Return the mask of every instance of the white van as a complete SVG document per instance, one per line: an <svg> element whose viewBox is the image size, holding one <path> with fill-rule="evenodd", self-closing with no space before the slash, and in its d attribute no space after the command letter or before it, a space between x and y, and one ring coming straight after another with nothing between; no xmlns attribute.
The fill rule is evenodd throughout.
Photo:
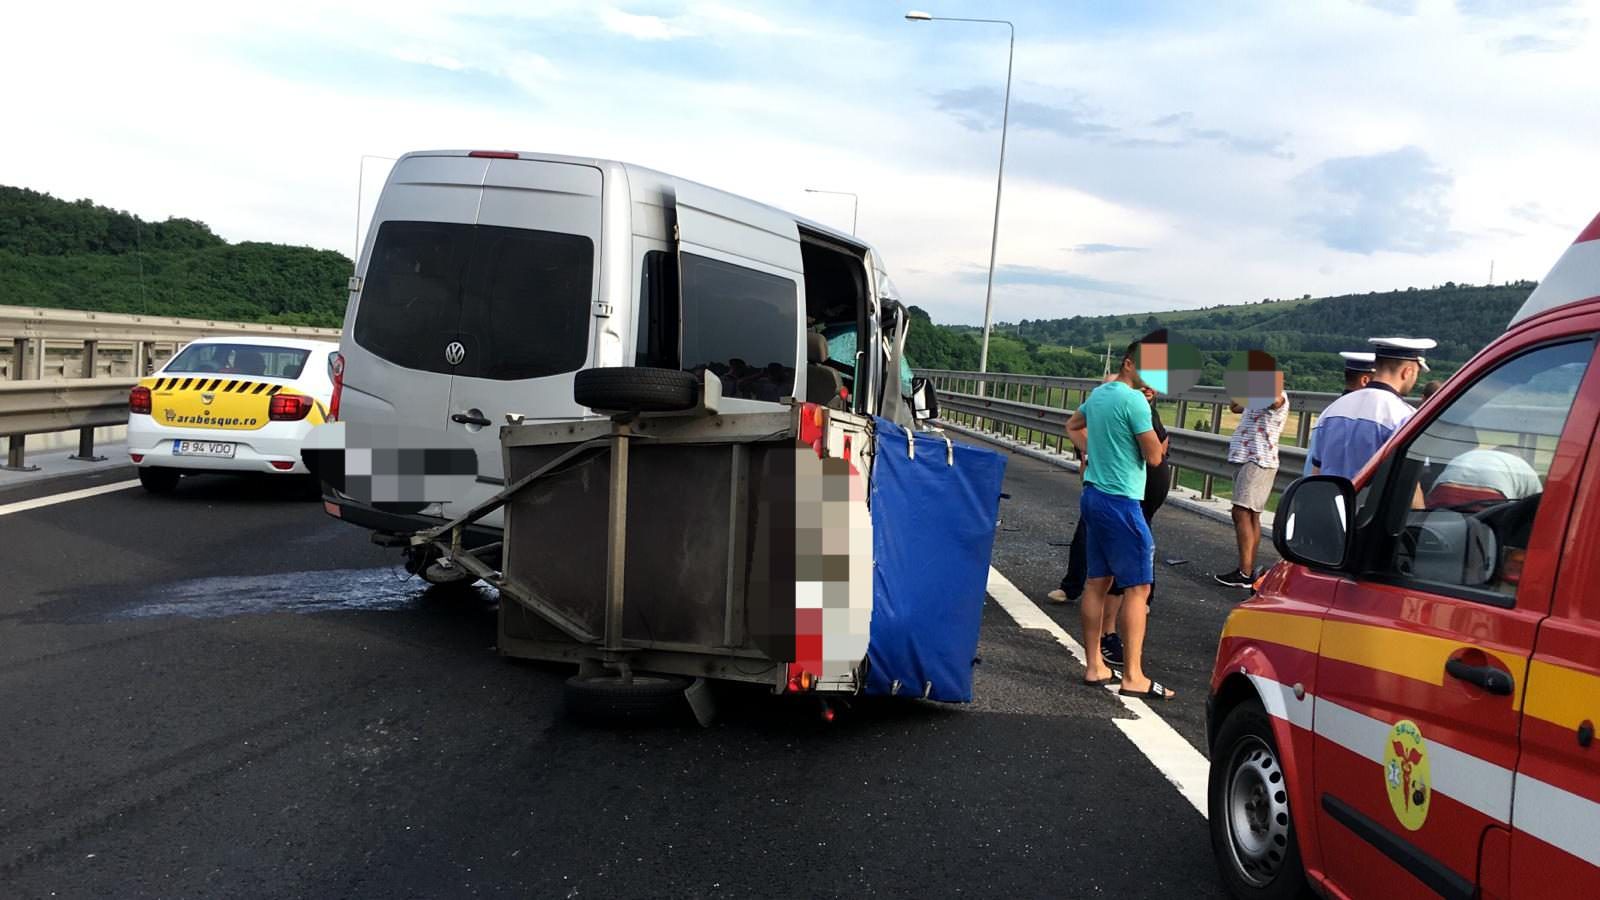
<svg viewBox="0 0 1600 900"><path fill-rule="evenodd" d="M903 391L899 375L887 382L890 336L903 334L903 316L881 262L868 243L759 203L648 169L616 161L503 151L425 151L400 157L383 190L350 287L337 406L340 421L440 430L443 445L465 440L477 453L477 481L458 495L405 505L361 503L331 488L325 497L328 513L377 532L376 539L407 534L462 514L503 486L500 430L508 421L551 422L597 417L574 399L574 375L582 369L632 366L720 375L723 412L773 410L785 397L880 414L886 398L897 407ZM479 545L499 540L498 510L467 536ZM828 346L852 348L853 359L828 359ZM410 561L425 574L427 560Z"/></svg>

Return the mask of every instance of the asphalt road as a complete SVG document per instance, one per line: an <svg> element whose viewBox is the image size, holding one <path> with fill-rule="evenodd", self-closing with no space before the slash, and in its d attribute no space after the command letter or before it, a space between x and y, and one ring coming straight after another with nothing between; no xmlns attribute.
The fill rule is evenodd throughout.
<svg viewBox="0 0 1600 900"><path fill-rule="evenodd" d="M569 724L559 710L564 669L508 662L495 655L494 596L439 598L405 577L393 554L272 483L197 476L163 499L134 488L0 518L0 894L8 897L865 896L1218 896L1203 820L1111 722L1128 713L1108 693L1077 686L1082 669L1042 631L1024 631L991 602L985 613L974 704L951 707L911 700L860 703L828 725L813 704L742 692L724 696L718 723L618 733ZM1179 509L1157 516L1159 598L1149 649L1151 671L1183 695L1159 710L1190 742L1202 743L1204 686L1221 621L1238 595L1208 582L1232 551L1228 528ZM1075 516L1077 477L1041 463L1013 456L994 565L1037 599L1058 579ZM0 503L132 477L127 469L0 493ZM1075 611L1051 609L1075 635Z"/></svg>

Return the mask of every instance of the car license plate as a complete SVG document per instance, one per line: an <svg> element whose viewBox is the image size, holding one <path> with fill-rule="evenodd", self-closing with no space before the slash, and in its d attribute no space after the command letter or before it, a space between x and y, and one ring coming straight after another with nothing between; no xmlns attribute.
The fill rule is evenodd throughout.
<svg viewBox="0 0 1600 900"><path fill-rule="evenodd" d="M236 445L229 442L220 442L182 440L175 442L174 455L215 457L222 458L234 458Z"/></svg>

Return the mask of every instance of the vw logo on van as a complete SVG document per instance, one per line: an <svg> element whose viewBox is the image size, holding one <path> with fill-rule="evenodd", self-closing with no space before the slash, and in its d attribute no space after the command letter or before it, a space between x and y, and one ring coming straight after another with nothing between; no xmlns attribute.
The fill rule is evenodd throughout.
<svg viewBox="0 0 1600 900"><path fill-rule="evenodd" d="M458 365L463 361L466 354L466 348L460 341L453 341L446 345L444 353L446 361L452 366Z"/></svg>

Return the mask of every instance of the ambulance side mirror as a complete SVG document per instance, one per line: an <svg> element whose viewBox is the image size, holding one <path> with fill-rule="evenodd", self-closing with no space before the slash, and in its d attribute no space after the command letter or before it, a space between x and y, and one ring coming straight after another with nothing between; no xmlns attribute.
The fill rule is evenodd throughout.
<svg viewBox="0 0 1600 900"><path fill-rule="evenodd" d="M1350 525L1355 506L1355 491L1350 481L1339 476L1316 475L1298 479L1282 495L1275 518L1273 539L1274 545L1281 557L1292 562L1320 569L1343 569L1349 561L1352 529Z"/></svg>

